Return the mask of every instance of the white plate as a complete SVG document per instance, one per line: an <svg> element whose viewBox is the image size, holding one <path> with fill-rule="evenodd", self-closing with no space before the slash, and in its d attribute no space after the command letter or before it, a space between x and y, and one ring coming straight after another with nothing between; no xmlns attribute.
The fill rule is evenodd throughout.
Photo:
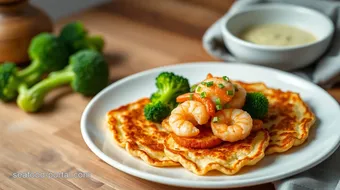
<svg viewBox="0 0 340 190"><path fill-rule="evenodd" d="M243 64L223 64L216 62L205 62L170 66L158 68L142 72L125 78L116 82L105 89L96 96L87 106L82 116L81 123L81 132L86 143L95 154L110 165L126 173L148 180L169 185L200 188L216 188L237 187L246 186L270 182L296 174L312 167L316 165L331 155L339 145L340 139L340 111L338 103L326 92L319 87L294 75L273 69L258 66ZM312 109L318 119L316 125L312 127L308 140L302 145L282 154L267 156L255 166L247 167L243 168L237 175L231 176L227 176L222 174L206 176L197 176L180 167L174 168L159 168L150 166L139 159L129 155L125 150L114 143L111 132L107 129L105 121L105 115L107 111L117 107L137 100L143 97L148 97L155 89L155 78L161 71L170 71L188 78L191 84L203 80L208 72L220 76L226 75L233 79L241 80L249 82L256 82L261 81L266 83L270 87L278 88L299 92L304 100Z"/></svg>

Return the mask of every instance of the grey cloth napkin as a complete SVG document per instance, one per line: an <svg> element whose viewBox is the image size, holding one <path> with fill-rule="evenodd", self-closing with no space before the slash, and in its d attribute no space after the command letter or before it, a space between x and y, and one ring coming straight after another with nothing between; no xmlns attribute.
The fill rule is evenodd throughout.
<svg viewBox="0 0 340 190"><path fill-rule="evenodd" d="M230 15L248 6L260 3L286 3L298 5L303 6L314 9L325 14L330 17L333 22L335 26L335 31L333 39L329 49L321 58L314 64L306 68L301 69L292 71L294 73L302 77L320 85L326 87L330 87L336 83L340 81L340 1L322 0L240 0L235 2L231 8L226 14ZM224 46L222 36L220 29L220 25L221 19L220 19L209 28L203 37L203 45L207 52L213 56L221 59L225 61L238 61L234 56L230 54L226 47Z"/></svg>
<svg viewBox="0 0 340 190"><path fill-rule="evenodd" d="M278 181L274 182L276 189L281 190L340 190L340 148L338 148L333 155L315 167L311 169L291 177Z"/></svg>

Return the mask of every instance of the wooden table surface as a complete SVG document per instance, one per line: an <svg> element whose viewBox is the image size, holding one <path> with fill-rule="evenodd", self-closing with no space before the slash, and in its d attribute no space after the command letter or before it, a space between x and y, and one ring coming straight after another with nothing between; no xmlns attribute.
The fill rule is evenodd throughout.
<svg viewBox="0 0 340 190"><path fill-rule="evenodd" d="M91 152L82 139L80 132L80 119L83 109L91 99L72 92L70 88L64 87L50 94L46 99L46 105L41 112L34 114L28 114L18 109L15 103L0 104L0 189L115 189L120 190L143 189L149 190L156 189L183 189L159 184L136 178L115 169L102 161ZM215 61L202 49L201 37L208 27L228 10L233 1L214 0L210 1L198 0L117 0L112 2L69 17L57 22L58 29L65 23L75 20L81 20L89 29L91 33L104 35L106 43L105 55L110 65L112 82L132 74L138 72L158 66L197 61ZM42 179L15 178L11 177L14 172L91 172L91 178L74 179L70 178ZM264 184L259 186L250 187L242 189L274 189L273 184ZM340 87L328 91L339 101L340 99Z"/></svg>

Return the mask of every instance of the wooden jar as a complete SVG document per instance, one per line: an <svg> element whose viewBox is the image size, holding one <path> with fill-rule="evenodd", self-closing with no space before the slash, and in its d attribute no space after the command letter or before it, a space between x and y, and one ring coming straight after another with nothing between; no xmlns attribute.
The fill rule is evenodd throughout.
<svg viewBox="0 0 340 190"><path fill-rule="evenodd" d="M27 62L29 59L27 54L27 50L31 40L36 34L43 32L52 32L52 22L48 16L43 12L39 9L33 6L26 0L0 0L0 63L7 61L11 61L16 63L20 63Z"/></svg>

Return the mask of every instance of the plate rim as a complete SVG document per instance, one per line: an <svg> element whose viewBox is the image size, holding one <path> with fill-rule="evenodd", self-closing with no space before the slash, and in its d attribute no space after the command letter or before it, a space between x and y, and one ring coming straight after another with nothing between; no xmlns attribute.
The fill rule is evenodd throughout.
<svg viewBox="0 0 340 190"><path fill-rule="evenodd" d="M281 172L277 174L250 179L243 179L220 181L214 181L179 179L172 178L170 177L160 176L136 169L130 167L120 163L110 157L100 150L91 139L86 127L86 119L88 116L91 109L97 100L104 94L120 84L138 77L146 75L169 68L181 67L206 66L222 65L229 66L238 66L254 68L254 67L266 70L270 72L275 72L296 79L313 86L326 93L327 95L338 108L337 112L340 112L340 107L336 100L327 92L323 89L315 84L296 75L276 69L263 66L247 64L245 63L234 63L215 61L204 61L200 62L191 62L157 67L133 74L123 78L111 84L100 92L88 103L83 112L81 118L80 126L82 137L86 144L94 154L111 166L121 171L130 175L150 181L168 185L184 187L199 188L226 188L242 187L272 182L287 177L291 176L309 169L317 165L326 159L336 151L340 144L340 134L338 137L337 141L330 146L324 155L320 156L322 154L315 156L312 162L311 161L302 167L300 166L290 170L290 172ZM339 117L334 124L340 123Z"/></svg>

